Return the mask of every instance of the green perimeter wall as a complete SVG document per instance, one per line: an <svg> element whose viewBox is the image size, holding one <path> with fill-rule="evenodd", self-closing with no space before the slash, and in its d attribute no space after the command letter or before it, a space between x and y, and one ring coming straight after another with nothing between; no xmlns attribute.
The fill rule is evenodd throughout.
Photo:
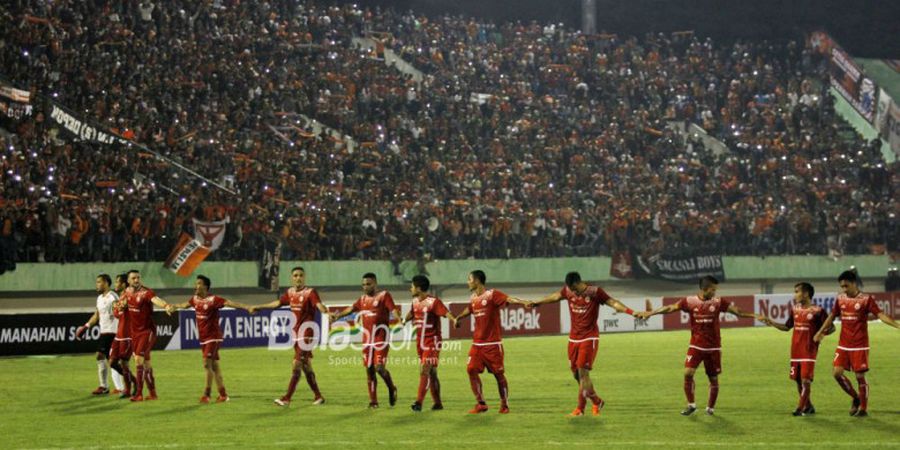
<svg viewBox="0 0 900 450"><path fill-rule="evenodd" d="M469 270L484 269L490 283L559 283L568 271L579 271L586 280L607 281L613 279L609 275L610 257L592 257L588 258L544 258L501 260L447 260L431 262L426 267L434 285L464 285ZM135 268L141 271L146 285L158 289L193 288L194 277L180 277L164 268L161 262L100 264L96 263L59 264L51 263L19 263L17 270L0 275L0 291L72 291L93 289L95 276L104 272L113 275ZM883 277L890 264L888 256L846 256L837 261L821 256L745 257L724 257L725 274L729 280L743 280L810 279L833 278L851 265L855 265L863 277ZM416 272L415 262L405 261L400 266L403 277L394 276L390 263L386 261L282 261L281 266L280 285L289 286L289 270L299 264L306 269L309 284L318 287L357 286L364 272L374 272L383 286L405 284ZM257 287L257 262L218 262L210 261L202 264L195 274L203 274L211 278L215 288Z"/></svg>

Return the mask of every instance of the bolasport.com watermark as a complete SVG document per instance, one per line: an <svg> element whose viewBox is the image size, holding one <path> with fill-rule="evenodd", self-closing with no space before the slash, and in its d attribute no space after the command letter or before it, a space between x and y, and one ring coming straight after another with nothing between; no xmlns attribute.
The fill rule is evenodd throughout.
<svg viewBox="0 0 900 450"><path fill-rule="evenodd" d="M375 326L370 330L355 324L343 321L323 326L316 322L311 321L305 322L295 329L296 319L289 311L275 311L267 324L265 332L268 336L268 349L277 351L298 348L303 351L328 350L339 352L346 350L356 351L356 355L332 355L328 359L335 364L362 364L362 351L381 350L386 349L390 352L421 348L426 349L435 349L446 355L440 358L440 362L454 363L453 358L462 352L462 343L458 341L442 341L439 333L435 336L429 336L429 323L422 324L425 330L423 337L411 323L391 325L380 324ZM388 364L418 364L419 358L412 356L389 356Z"/></svg>
<svg viewBox="0 0 900 450"><path fill-rule="evenodd" d="M333 366L360 366L364 365L364 358L359 354L350 354L346 355L328 355L328 365ZM417 366L422 362L420 358L412 355L405 356L388 356L386 365L391 367L402 366ZM439 365L457 365L461 360L459 351L453 354L445 356L440 356L437 360Z"/></svg>

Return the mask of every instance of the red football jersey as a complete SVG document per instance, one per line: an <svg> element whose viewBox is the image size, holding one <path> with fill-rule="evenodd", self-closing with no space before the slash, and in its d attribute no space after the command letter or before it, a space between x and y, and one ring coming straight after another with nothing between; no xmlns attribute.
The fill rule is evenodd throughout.
<svg viewBox="0 0 900 450"><path fill-rule="evenodd" d="M127 308L127 300L126 293L130 292L131 288L127 288L122 294L120 301L124 301L126 304L126 308L120 311L117 307L113 307L113 314L118 320L116 338L121 339L130 338L131 334L131 330L130 315Z"/></svg>
<svg viewBox="0 0 900 450"><path fill-rule="evenodd" d="M352 309L355 312L359 312L357 320L362 322L364 343L370 344L386 342L389 329L390 316L391 312L396 308L391 295L387 290L378 292L374 296L363 295L353 304Z"/></svg>
<svg viewBox="0 0 900 450"><path fill-rule="evenodd" d="M729 301L717 297L704 301L695 295L681 299L678 303L680 310L690 315L691 333L690 346L702 350L719 350L721 345L720 334L720 314L726 311L731 304Z"/></svg>
<svg viewBox="0 0 900 450"><path fill-rule="evenodd" d="M417 339L421 344L424 339L441 338L441 317L445 317L449 311L440 299L431 295L421 300L417 297L413 299L412 308L414 322L414 326L418 334Z"/></svg>
<svg viewBox="0 0 900 450"><path fill-rule="evenodd" d="M851 350L868 348L869 344L867 328L869 314L878 315L881 311L871 294L866 294L859 292L856 297L849 297L845 294L839 294L833 308L833 314L841 319L841 333L838 348Z"/></svg>
<svg viewBox="0 0 900 450"><path fill-rule="evenodd" d="M155 332L156 328L152 319L153 307L152 298L156 297L155 292L151 289L143 286L138 290L126 291L125 298L126 296L128 307L128 314L130 317L132 337L141 333L150 332Z"/></svg>
<svg viewBox="0 0 900 450"><path fill-rule="evenodd" d="M293 327L295 335L306 321L314 321L317 307L321 302L317 292L314 288L308 287L299 288L291 287L280 297L280 305L284 306L288 304L295 318L295 323Z"/></svg>
<svg viewBox="0 0 900 450"><path fill-rule="evenodd" d="M215 340L222 340L222 333L219 327L219 310L225 306L225 299L214 295L209 295L205 298L201 298L195 295L188 302L195 310L195 317L199 335L199 340L201 344Z"/></svg>
<svg viewBox="0 0 900 450"><path fill-rule="evenodd" d="M567 300L570 315L571 327L569 339L573 341L595 338L599 336L598 318L601 305L606 303L610 298L606 292L598 286L589 285L581 295L570 289L566 286L561 289L560 295Z"/></svg>
<svg viewBox="0 0 900 450"><path fill-rule="evenodd" d="M826 313L820 306L812 305L805 307L801 305L793 305L792 314L785 323L788 328L793 327L792 343L791 350L791 361L797 361L810 360L815 361L819 345L813 338L824 322L826 318Z"/></svg>
<svg viewBox="0 0 900 450"><path fill-rule="evenodd" d="M473 343L497 343L501 341L501 332L500 309L507 304L508 296L499 290L491 289L485 291L480 295L473 294L471 295L469 308L474 319Z"/></svg>

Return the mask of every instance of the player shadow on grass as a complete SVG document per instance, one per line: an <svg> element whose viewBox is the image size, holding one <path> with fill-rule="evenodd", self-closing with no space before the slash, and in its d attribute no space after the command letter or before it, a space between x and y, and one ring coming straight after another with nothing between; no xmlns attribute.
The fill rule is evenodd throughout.
<svg viewBox="0 0 900 450"><path fill-rule="evenodd" d="M151 411L141 412L141 415L145 417L148 416L163 416L178 413L190 412L198 410L201 408L212 406L213 405L205 405L197 403L189 405L179 406L162 410L155 410ZM139 407L139 405L135 405Z"/></svg>
<svg viewBox="0 0 900 450"><path fill-rule="evenodd" d="M102 403L81 403L68 406L62 406L56 409L56 412L62 415L81 415L90 414L107 413L114 411L124 410L127 405L122 402L106 402Z"/></svg>
<svg viewBox="0 0 900 450"><path fill-rule="evenodd" d="M107 399L95 396L86 396L84 397L80 397L70 398L66 400L63 400L47 402L47 405L52 406L57 406L77 404L95 404L93 403L86 403L86 401L92 401L86 399L96 399L96 401L108 401Z"/></svg>

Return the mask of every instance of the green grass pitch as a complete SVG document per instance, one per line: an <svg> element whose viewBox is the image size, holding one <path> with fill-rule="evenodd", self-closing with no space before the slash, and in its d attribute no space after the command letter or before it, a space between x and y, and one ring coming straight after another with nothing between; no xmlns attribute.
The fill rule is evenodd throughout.
<svg viewBox="0 0 900 450"><path fill-rule="evenodd" d="M309 447L359 447L377 444L405 447L556 447L588 446L623 447L900 447L900 331L875 323L870 328L872 350L870 354L871 416L863 419L848 417L849 400L830 376L831 358L838 339L832 334L822 346L812 396L818 415L798 418L790 416L798 396L788 376L789 334L769 328L723 330L723 371L716 417L701 414L686 418L678 415L685 403L682 388L682 364L689 337L688 331L602 335L592 380L607 404L601 417L566 418L576 402L576 385L568 369L565 336L506 339L505 348L512 414L498 415L496 383L491 375L482 376L490 411L477 417L465 414L474 403L465 370L467 341L457 350L445 350L439 371L446 410L434 412L428 395L423 413L410 412L418 381L413 349L392 352L389 367L399 388L399 402L395 408L388 407L385 387L379 383L380 410L368 411L365 376L355 351L316 350L314 365L327 404L312 407L310 391L302 379L290 408L275 407L271 400L282 395L288 381L292 352L262 349L222 349L222 365L231 403L198 405L204 381L199 351L156 352L153 357L160 401L135 404L109 397L92 398L89 393L97 384L94 356L0 359L0 448L82 448ZM708 381L700 375L697 385L698 403L705 404Z"/></svg>

